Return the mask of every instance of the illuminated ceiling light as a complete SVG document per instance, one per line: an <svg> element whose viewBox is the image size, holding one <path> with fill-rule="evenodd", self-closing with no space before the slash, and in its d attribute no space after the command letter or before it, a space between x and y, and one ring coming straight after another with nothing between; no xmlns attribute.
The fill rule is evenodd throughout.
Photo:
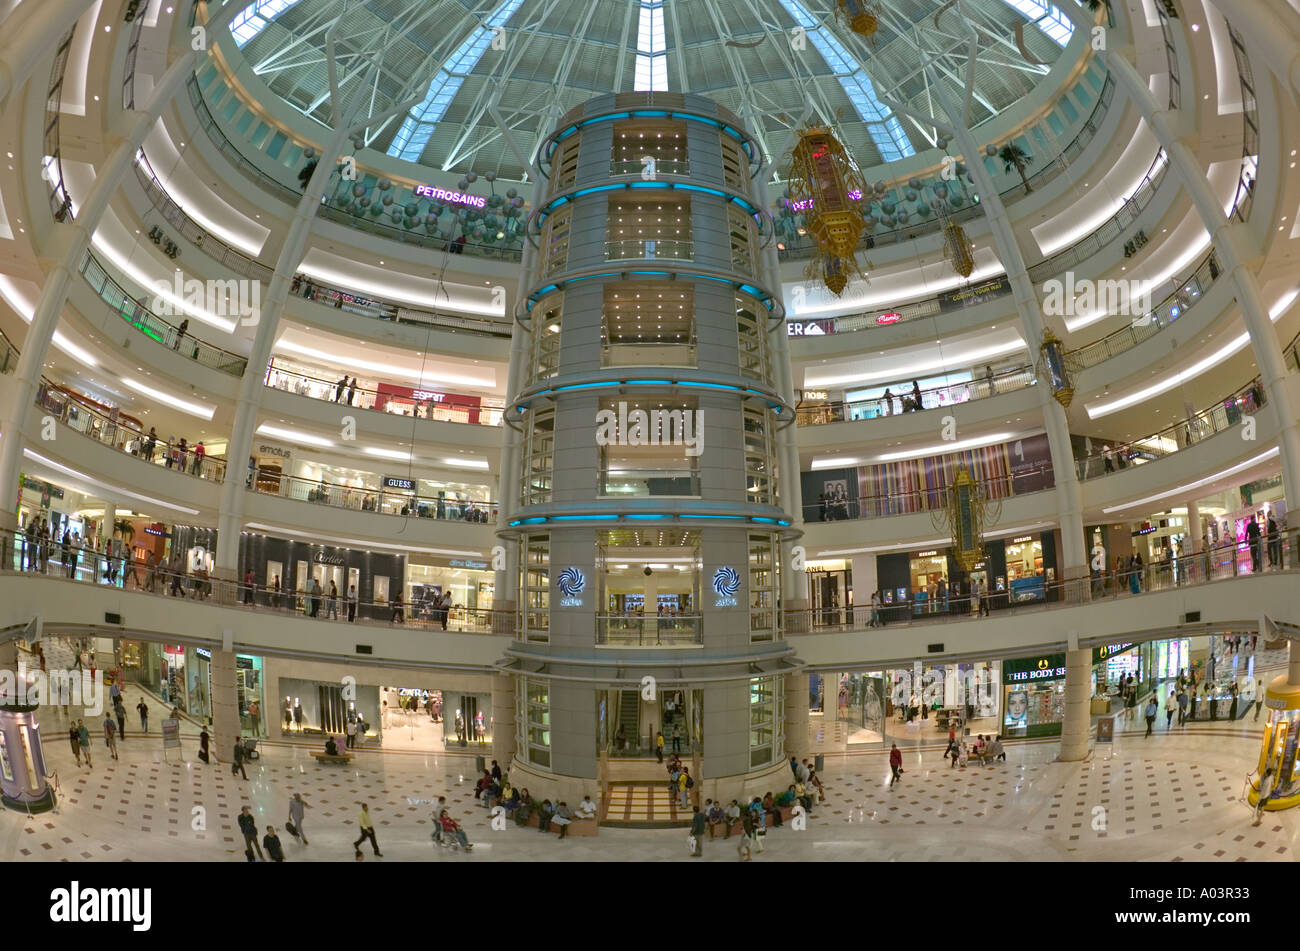
<svg viewBox="0 0 1300 951"><path fill-rule="evenodd" d="M487 470L491 467L487 460L483 460L468 458L463 459L452 457L446 457L441 460L443 465L463 468L467 468L483 470Z"/></svg>
<svg viewBox="0 0 1300 951"><path fill-rule="evenodd" d="M100 489L105 489L127 497L139 500L148 504L163 507L191 515L199 515L198 510L152 498L111 484L102 482L73 469L42 456L29 448L23 448L25 457Z"/></svg>
<svg viewBox="0 0 1300 951"><path fill-rule="evenodd" d="M329 448L336 446L333 441L297 430L278 427L263 424L257 428L257 433L296 442L305 445Z"/></svg>
<svg viewBox="0 0 1300 951"><path fill-rule="evenodd" d="M410 461L413 457L410 451L395 450L372 447L365 447L361 450L365 454L381 458L403 461Z"/></svg>
<svg viewBox="0 0 1300 951"><path fill-rule="evenodd" d="M206 420L211 421L215 414L215 407L182 399L130 378L122 377L121 382L128 387L140 393L183 412Z"/></svg>

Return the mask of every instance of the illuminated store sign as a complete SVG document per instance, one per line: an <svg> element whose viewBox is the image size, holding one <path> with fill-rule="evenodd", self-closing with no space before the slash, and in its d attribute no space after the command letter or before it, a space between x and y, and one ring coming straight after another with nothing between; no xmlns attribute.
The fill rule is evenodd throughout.
<svg viewBox="0 0 1300 951"><path fill-rule="evenodd" d="M723 566L716 571L712 580L712 586L715 593L715 607L732 607L738 605L737 594L741 584L740 576L734 569L728 566Z"/></svg>
<svg viewBox="0 0 1300 951"><path fill-rule="evenodd" d="M487 569L489 566L487 562L474 561L461 559L450 559L450 566L455 567L478 569Z"/></svg>
<svg viewBox="0 0 1300 951"><path fill-rule="evenodd" d="M835 319L822 319L820 320L796 321L787 321L787 336L820 336L835 333Z"/></svg>
<svg viewBox="0 0 1300 951"><path fill-rule="evenodd" d="M902 315L898 312L887 312L876 317L876 324L886 325L896 323L902 320Z"/></svg>
<svg viewBox="0 0 1300 951"><path fill-rule="evenodd" d="M388 476L384 476L382 483L384 489L411 490L415 488L414 480L408 478Z"/></svg>
<svg viewBox="0 0 1300 951"><path fill-rule="evenodd" d="M486 207L486 197L471 195L450 191L428 184L415 185L413 192L416 196L451 203L468 205L479 208Z"/></svg>
<svg viewBox="0 0 1300 951"><path fill-rule="evenodd" d="M337 566L341 566L345 564L345 558L341 555L334 555L321 552L315 552L312 557L312 561L317 564Z"/></svg>
<svg viewBox="0 0 1300 951"><path fill-rule="evenodd" d="M1113 657L1126 651L1134 647L1134 643L1123 643L1106 645L1093 649L1093 661L1094 665L1100 663L1108 657Z"/></svg>
<svg viewBox="0 0 1300 951"><path fill-rule="evenodd" d="M1065 656L1063 653L1031 658L1003 660L1003 682L1009 684L1061 679L1066 676Z"/></svg>
<svg viewBox="0 0 1300 951"><path fill-rule="evenodd" d="M586 581L584 573L573 565L562 571L557 578L557 584L563 596L560 601L562 607L579 607L583 606L582 594L585 589Z"/></svg>

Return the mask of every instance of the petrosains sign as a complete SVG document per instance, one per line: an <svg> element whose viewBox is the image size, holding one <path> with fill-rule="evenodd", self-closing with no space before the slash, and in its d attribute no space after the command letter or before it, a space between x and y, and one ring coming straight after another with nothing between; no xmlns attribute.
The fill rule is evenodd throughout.
<svg viewBox="0 0 1300 951"><path fill-rule="evenodd" d="M1007 684L1022 683L1060 679L1066 677L1066 654L1060 653L1035 657L1004 660L1002 664L1003 682Z"/></svg>

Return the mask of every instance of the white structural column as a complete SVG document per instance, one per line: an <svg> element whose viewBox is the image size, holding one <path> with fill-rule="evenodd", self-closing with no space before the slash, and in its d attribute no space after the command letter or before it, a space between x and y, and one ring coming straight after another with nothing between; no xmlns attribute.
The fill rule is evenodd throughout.
<svg viewBox="0 0 1300 951"><path fill-rule="evenodd" d="M1192 499L1187 501L1188 533L1190 537L1190 545L1185 548L1184 554L1200 553L1202 549L1201 539L1202 529L1198 500Z"/></svg>
<svg viewBox="0 0 1300 951"><path fill-rule="evenodd" d="M503 769L508 772L517 747L516 728L516 705L515 682L511 677L503 675L492 675L492 698L493 736L492 743L493 753Z"/></svg>
<svg viewBox="0 0 1300 951"><path fill-rule="evenodd" d="M1100 52L1119 87L1125 91L1155 134L1184 185L1212 242L1225 276L1232 282L1267 397L1279 423L1278 439L1286 499L1300 499L1300 433L1285 384L1287 374L1279 340L1261 296L1257 277L1245 262L1251 255L1249 241L1241 225L1230 222L1191 149L1175 134L1173 121L1178 114L1160 107L1145 80L1124 56L1111 48ZM1081 29L1090 29L1093 22L1083 8L1067 2L1060 7ZM1243 2L1242 8L1257 10L1263 5Z"/></svg>
<svg viewBox="0 0 1300 951"><path fill-rule="evenodd" d="M317 209L350 132L346 127L334 131L295 210L293 220L280 250L265 302L257 316L258 323L237 399L234 422L227 452L227 467L219 516L216 561L217 577L227 580L236 576L246 488L243 461L249 455L262 396L264 376L280 319L284 311L292 278L304 254Z"/></svg>
<svg viewBox="0 0 1300 951"><path fill-rule="evenodd" d="M804 674L787 674L784 678L785 715L784 724L785 755L787 759L792 756L801 760L808 755L810 747L809 733L810 729L808 675Z"/></svg>
<svg viewBox="0 0 1300 951"><path fill-rule="evenodd" d="M356 106L364 105L367 82L356 83L347 101L334 103L337 126L321 152L317 165L295 210L293 219L281 248L269 286L266 302L260 313L246 369L241 382L227 455L227 475L224 483L218 523L217 555L215 567L218 577L227 580L237 577L239 541L242 528L246 488L241 461L249 456L264 388L263 381L278 325L284 311L292 281L305 251L317 210L346 143L356 133L410 108L415 103L409 100L376 115L357 118ZM332 57L332 36L326 39ZM342 413L338 425L343 426Z"/></svg>
<svg viewBox="0 0 1300 951"><path fill-rule="evenodd" d="M236 683L236 658L233 651L213 650L210 665L210 678L212 721L212 749L217 761L228 762L233 759L234 743L241 737L241 727L238 707Z"/></svg>
<svg viewBox="0 0 1300 951"><path fill-rule="evenodd" d="M778 501L791 521L791 525L798 533L803 529L802 480L794 420L776 430L774 442L777 469L781 477L778 483ZM795 570L792 550L797 541L791 541L781 544L781 563L779 567L786 626L807 627L806 611L809 605L806 574ZM791 407L795 404L787 325L784 319L775 330L768 333L768 360L776 390ZM760 253L760 283L773 293L780 294L782 286L780 267L774 237ZM762 180L768 171L765 165L754 186L755 196L761 208L770 208L766 182Z"/></svg>
<svg viewBox="0 0 1300 951"><path fill-rule="evenodd" d="M962 121L962 114L937 76L932 85L945 112L950 118L955 141L975 182L997 251L1008 276L1023 335L1033 357L1042 341L1045 329L1042 314L1005 206L981 158L979 146ZM1077 578L1087 575L1087 558L1082 515L1082 496L1071 445L1068 420L1064 409L1051 394L1049 386L1038 386L1037 391L1048 437L1062 538L1060 577Z"/></svg>
<svg viewBox="0 0 1300 951"><path fill-rule="evenodd" d="M1090 682L1092 651L1087 649L1067 650L1066 662L1065 705L1059 759L1068 762L1083 760L1088 756L1091 730L1090 697Z"/></svg>
<svg viewBox="0 0 1300 951"><path fill-rule="evenodd" d="M42 291L24 341L9 396L4 407L0 443L0 498L16 498L18 474L22 456L21 428L38 387L41 372L74 276L115 191L130 169L138 149L164 109L184 83L206 51L189 50L172 64L158 81L146 110L124 113L122 126L116 130L122 141L106 162L97 167L95 180L74 218L55 228L54 246L45 252L56 261L46 275ZM239 10L238 0L232 0L208 22L209 32L224 29ZM0 518L0 529L15 527L13 511L6 505Z"/></svg>
<svg viewBox="0 0 1300 951"><path fill-rule="evenodd" d="M520 581L519 542L504 535L510 514L520 504L522 471L521 451L522 433L511 425L503 424L504 439L500 455L497 537L505 553L505 565L495 576L493 629L495 633L512 634L515 629L513 618L519 607L519 585ZM528 332L517 321L513 329L507 381L505 416L510 414L514 401L529 377L533 350L533 335L538 331L530 319ZM516 305L522 309L524 295L532 290L536 281L537 249L526 237L524 242ZM530 206L536 210L544 194L540 179L534 185ZM525 415L516 421L520 427L529 425L529 417Z"/></svg>
<svg viewBox="0 0 1300 951"><path fill-rule="evenodd" d="M1209 0L1227 20L1249 48L1253 63L1263 62L1294 95L1300 95L1300 19L1285 3L1278 0Z"/></svg>
<svg viewBox="0 0 1300 951"><path fill-rule="evenodd" d="M25 84L37 67L56 51L60 40L93 4L96 0L33 0L24 4L3 23L5 39L0 44L0 103L4 103L12 92Z"/></svg>

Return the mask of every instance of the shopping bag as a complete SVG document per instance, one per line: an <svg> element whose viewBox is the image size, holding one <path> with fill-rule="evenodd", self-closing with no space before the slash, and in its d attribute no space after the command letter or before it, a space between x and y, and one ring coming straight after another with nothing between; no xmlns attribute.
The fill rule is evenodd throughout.
<svg viewBox="0 0 1300 951"><path fill-rule="evenodd" d="M692 834L687 837L688 850L691 854L695 853L698 843L697 838Z"/></svg>

